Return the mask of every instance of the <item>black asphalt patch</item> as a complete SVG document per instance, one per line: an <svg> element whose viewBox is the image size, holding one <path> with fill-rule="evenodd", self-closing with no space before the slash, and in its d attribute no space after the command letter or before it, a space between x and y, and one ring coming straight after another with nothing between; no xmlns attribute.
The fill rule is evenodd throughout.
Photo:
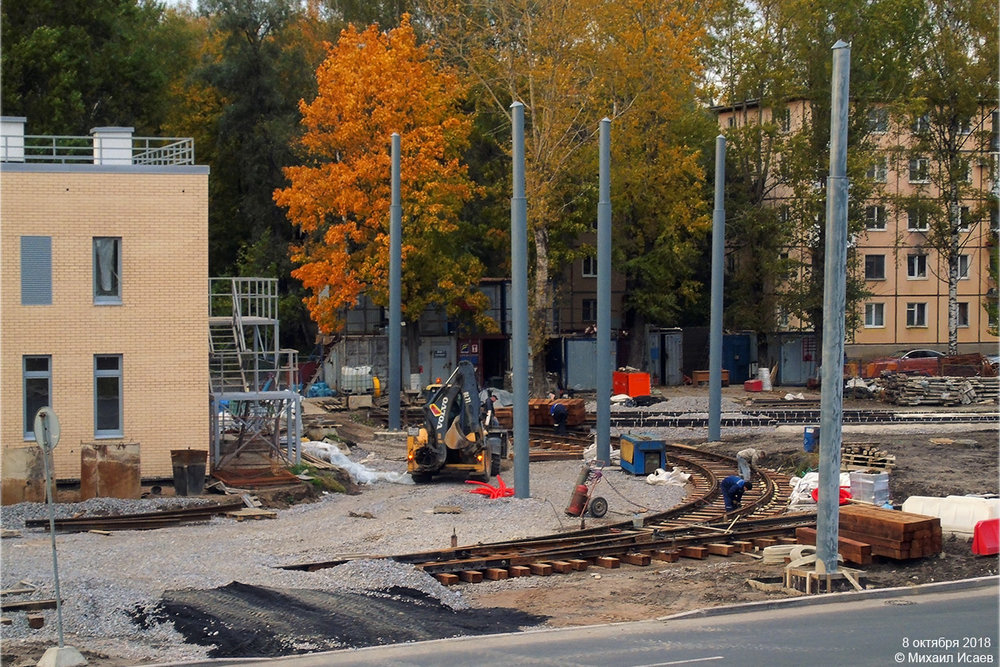
<svg viewBox="0 0 1000 667"><path fill-rule="evenodd" d="M212 658L276 657L321 651L517 631L539 625L549 618L504 608L453 610L434 598L414 589L402 588L362 592L331 592L302 589L278 589L233 582L223 587L207 590L185 589L165 592L155 611L136 611L131 615L138 626L143 627L153 622L170 622L188 643L213 647L208 655Z"/></svg>

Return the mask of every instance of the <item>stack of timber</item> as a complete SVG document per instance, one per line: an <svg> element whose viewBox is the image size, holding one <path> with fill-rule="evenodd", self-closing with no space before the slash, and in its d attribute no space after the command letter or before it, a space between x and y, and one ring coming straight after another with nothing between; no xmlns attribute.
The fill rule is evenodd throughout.
<svg viewBox="0 0 1000 667"><path fill-rule="evenodd" d="M551 408L554 403L561 403L567 407L568 413L566 425L572 427L582 425L586 419L585 403L583 399L529 399L529 426L552 426Z"/></svg>
<svg viewBox="0 0 1000 667"><path fill-rule="evenodd" d="M887 402L899 405L930 405L953 406L985 402L997 402L1000 391L1000 377L943 377L910 376L902 373L885 373L877 382L881 386L883 399Z"/></svg>
<svg viewBox="0 0 1000 667"><path fill-rule="evenodd" d="M890 470L896 466L895 455L888 454L885 450L879 449L876 443L844 443L841 452L841 471L869 470L886 471Z"/></svg>
<svg viewBox="0 0 1000 667"><path fill-rule="evenodd" d="M940 518L926 516L860 504L853 504L839 507L839 537L870 545L872 555L902 560L924 557L940 553L942 549L942 535Z"/></svg>
<svg viewBox="0 0 1000 667"><path fill-rule="evenodd" d="M940 363L941 375L951 377L996 376L997 372L986 357L979 353L952 355L941 358Z"/></svg>

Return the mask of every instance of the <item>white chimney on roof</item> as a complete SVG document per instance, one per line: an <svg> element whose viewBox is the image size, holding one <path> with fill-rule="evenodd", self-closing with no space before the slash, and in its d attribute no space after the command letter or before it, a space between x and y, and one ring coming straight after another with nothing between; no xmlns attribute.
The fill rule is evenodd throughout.
<svg viewBox="0 0 1000 667"><path fill-rule="evenodd" d="M100 127L90 129L93 137L94 163L105 165L132 165L132 139L133 127Z"/></svg>
<svg viewBox="0 0 1000 667"><path fill-rule="evenodd" d="M2 116L0 120L0 161L7 162L24 162L24 130L26 122L26 117Z"/></svg>

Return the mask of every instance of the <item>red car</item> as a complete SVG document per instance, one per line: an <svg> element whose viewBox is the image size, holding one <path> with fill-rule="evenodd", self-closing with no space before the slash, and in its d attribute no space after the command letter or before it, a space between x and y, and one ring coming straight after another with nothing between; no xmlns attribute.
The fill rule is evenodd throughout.
<svg viewBox="0 0 1000 667"><path fill-rule="evenodd" d="M935 376L940 374L941 359L946 354L930 349L915 349L913 350L903 350L869 362L865 367L865 377L872 378L879 377L883 371L888 371L922 375Z"/></svg>

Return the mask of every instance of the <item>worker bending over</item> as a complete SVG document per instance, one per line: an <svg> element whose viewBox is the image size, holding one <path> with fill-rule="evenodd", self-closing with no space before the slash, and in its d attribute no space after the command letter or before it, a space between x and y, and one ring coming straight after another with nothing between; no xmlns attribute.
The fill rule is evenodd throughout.
<svg viewBox="0 0 1000 667"><path fill-rule="evenodd" d="M752 471L758 470L758 465L761 460L765 459L767 455L765 451L752 448L745 448L737 453L736 458L740 477L746 482L750 482Z"/></svg>
<svg viewBox="0 0 1000 667"><path fill-rule="evenodd" d="M720 488L722 492L725 503L726 512L732 512L740 506L744 492L751 489L751 484L739 476L735 475L731 475L724 478L720 483Z"/></svg>

